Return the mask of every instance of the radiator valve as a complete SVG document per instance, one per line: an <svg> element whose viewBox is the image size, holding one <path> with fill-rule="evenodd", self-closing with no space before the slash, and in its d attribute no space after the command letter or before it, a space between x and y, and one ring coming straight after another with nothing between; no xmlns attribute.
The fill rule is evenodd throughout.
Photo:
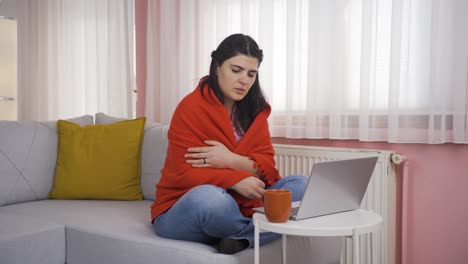
<svg viewBox="0 0 468 264"><path fill-rule="evenodd" d="M402 155L396 154L392 154L390 158L393 163L397 165L401 164L402 163L406 162L406 157Z"/></svg>

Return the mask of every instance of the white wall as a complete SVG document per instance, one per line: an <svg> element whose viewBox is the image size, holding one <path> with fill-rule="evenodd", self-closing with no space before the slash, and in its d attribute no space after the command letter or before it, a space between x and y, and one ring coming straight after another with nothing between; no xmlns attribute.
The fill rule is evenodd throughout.
<svg viewBox="0 0 468 264"><path fill-rule="evenodd" d="M0 120L17 120L17 73L17 68L11 66L17 65L17 38L16 21L2 19L0 26L0 58L1 56L0 67L3 69L0 73L0 97L14 98L13 102L4 100L0 101ZM13 0L0 0L0 17L12 18L17 21L17 1Z"/></svg>
<svg viewBox="0 0 468 264"><path fill-rule="evenodd" d="M21 108L22 102L27 102L28 94L22 91L21 87L24 86L22 79L30 73L24 71L25 67L22 65L27 65L31 56L31 50L34 48L29 45L30 41L29 38L30 32L27 31L29 23L29 10L30 0L0 0L0 16L3 16L15 19L17 22L17 69L17 76L18 80L17 85L17 93L16 100L18 108L17 116L20 120L21 114ZM41 0L34 0L40 4Z"/></svg>
<svg viewBox="0 0 468 264"><path fill-rule="evenodd" d="M0 0L0 16L3 16L13 18L17 18L17 10L18 2L22 1L20 0Z"/></svg>

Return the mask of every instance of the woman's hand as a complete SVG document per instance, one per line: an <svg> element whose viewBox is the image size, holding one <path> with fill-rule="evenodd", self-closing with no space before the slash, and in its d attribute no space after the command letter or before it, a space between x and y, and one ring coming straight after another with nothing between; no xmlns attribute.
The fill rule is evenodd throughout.
<svg viewBox="0 0 468 264"><path fill-rule="evenodd" d="M230 189L232 189L241 195L247 198L252 199L259 199L263 196L264 192L265 185L263 181L254 176L250 176L250 177L245 178L237 183L230 187Z"/></svg>
<svg viewBox="0 0 468 264"><path fill-rule="evenodd" d="M236 158L237 154L233 153L225 146L221 143L216 141L210 140L206 140L205 143L210 146L201 147L197 147L189 148L187 154L185 154L185 158L187 158L187 163L192 164L193 167L200 167L223 168L229 168L233 169L231 165L233 160Z"/></svg>
<svg viewBox="0 0 468 264"><path fill-rule="evenodd" d="M242 156L232 152L225 146L221 143L216 141L210 140L206 140L205 143L210 146L203 147L199 147L189 148L188 153L184 155L187 159L186 163L192 164L193 167L206 168L208 167L213 168L226 168L236 170L248 171L263 178L253 166L255 162L246 156Z"/></svg>

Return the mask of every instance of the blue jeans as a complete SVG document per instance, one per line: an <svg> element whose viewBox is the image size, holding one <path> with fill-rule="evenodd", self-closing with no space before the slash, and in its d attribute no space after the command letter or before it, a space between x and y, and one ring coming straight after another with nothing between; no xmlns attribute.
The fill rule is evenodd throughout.
<svg viewBox="0 0 468 264"><path fill-rule="evenodd" d="M156 218L153 225L154 231L158 236L171 239L192 241L210 244L218 242L221 238L246 239L249 241L250 247L254 247L254 227L252 219L244 216L240 211L236 202L232 196L223 189L213 185L201 185L194 188L185 194L167 211ZM297 201L301 199L304 192L308 177L300 175L292 175L279 180L273 185L265 189L284 189L292 191L292 200ZM269 232L260 233L260 244L262 245L272 241L281 235Z"/></svg>

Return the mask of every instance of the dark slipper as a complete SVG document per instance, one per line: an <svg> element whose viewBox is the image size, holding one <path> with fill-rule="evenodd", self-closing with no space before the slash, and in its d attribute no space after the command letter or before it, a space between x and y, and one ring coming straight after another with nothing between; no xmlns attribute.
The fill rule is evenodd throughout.
<svg viewBox="0 0 468 264"><path fill-rule="evenodd" d="M223 254L234 254L245 249L249 247L249 241L245 239L238 239L224 238L220 240L220 241L216 246L218 253Z"/></svg>

